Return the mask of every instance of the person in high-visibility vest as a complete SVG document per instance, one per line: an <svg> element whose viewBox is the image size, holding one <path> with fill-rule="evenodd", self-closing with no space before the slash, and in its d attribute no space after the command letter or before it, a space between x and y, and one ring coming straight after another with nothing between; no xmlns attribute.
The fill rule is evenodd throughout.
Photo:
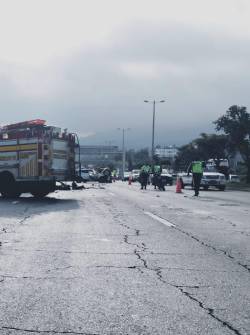
<svg viewBox="0 0 250 335"><path fill-rule="evenodd" d="M159 190L160 189L166 190L165 189L161 182L161 175L162 169L160 165L154 165L153 168L153 176L152 183L154 187L155 190L158 185Z"/></svg>
<svg viewBox="0 0 250 335"><path fill-rule="evenodd" d="M193 177L193 181L194 189L195 193L194 196L198 196L199 194L200 185L202 176L203 175L203 171L205 166L205 163L201 161L193 161L190 165L188 169L188 176L191 171Z"/></svg>
<svg viewBox="0 0 250 335"><path fill-rule="evenodd" d="M141 168L140 172L139 179L141 185L141 189L145 189L145 191L148 183L148 181L150 170L150 166L148 165L143 165Z"/></svg>
<svg viewBox="0 0 250 335"><path fill-rule="evenodd" d="M154 165L153 170L154 170L153 173L158 174L160 174L162 171L162 169L160 165Z"/></svg>
<svg viewBox="0 0 250 335"><path fill-rule="evenodd" d="M113 170L111 174L112 176L112 181L115 182L116 180L117 175L117 171L115 170Z"/></svg>

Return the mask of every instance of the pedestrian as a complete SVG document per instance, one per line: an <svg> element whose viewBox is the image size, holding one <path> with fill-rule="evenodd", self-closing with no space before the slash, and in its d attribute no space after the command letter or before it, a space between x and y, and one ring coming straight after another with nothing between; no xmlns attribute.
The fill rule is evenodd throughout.
<svg viewBox="0 0 250 335"><path fill-rule="evenodd" d="M199 194L201 180L203 173L204 168L205 166L205 162L199 161L194 161L189 165L188 172L188 177L191 171L192 175L193 181L193 184L195 193L194 196L198 196Z"/></svg>
<svg viewBox="0 0 250 335"><path fill-rule="evenodd" d="M159 188L159 190L164 190L165 192L165 188L162 182L161 173L162 173L162 169L160 165L154 165L153 168L153 176L152 183L154 187L154 189Z"/></svg>
<svg viewBox="0 0 250 335"><path fill-rule="evenodd" d="M112 181L115 182L117 177L117 171L114 169L112 172Z"/></svg>
<svg viewBox="0 0 250 335"><path fill-rule="evenodd" d="M145 189L145 191L148 183L148 182L150 167L146 165L143 165L141 168L139 177L139 181L141 185L141 189Z"/></svg>

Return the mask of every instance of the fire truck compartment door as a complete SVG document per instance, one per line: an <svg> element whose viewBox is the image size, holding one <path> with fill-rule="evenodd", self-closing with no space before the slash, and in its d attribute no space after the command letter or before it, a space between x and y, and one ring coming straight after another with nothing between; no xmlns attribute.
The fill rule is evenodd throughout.
<svg viewBox="0 0 250 335"><path fill-rule="evenodd" d="M69 152L68 144L66 141L60 140L53 140L52 143L52 169L57 170L67 170L68 168L68 150Z"/></svg>

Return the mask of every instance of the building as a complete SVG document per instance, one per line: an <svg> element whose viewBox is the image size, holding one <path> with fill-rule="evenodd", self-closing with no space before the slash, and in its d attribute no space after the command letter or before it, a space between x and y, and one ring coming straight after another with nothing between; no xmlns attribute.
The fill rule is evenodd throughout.
<svg viewBox="0 0 250 335"><path fill-rule="evenodd" d="M178 148L174 145L165 146L161 146L157 145L155 149L155 156L156 154L159 158L164 159L171 161L173 161L177 155L178 153Z"/></svg>
<svg viewBox="0 0 250 335"><path fill-rule="evenodd" d="M92 166L105 166L109 164L114 164L121 153L119 150L118 146L104 145L81 145L80 148L80 152L81 164L83 167Z"/></svg>

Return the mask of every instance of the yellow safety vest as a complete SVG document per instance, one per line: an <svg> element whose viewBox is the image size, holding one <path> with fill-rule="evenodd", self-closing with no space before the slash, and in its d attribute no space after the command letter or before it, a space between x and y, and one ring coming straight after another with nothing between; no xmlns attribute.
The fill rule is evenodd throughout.
<svg viewBox="0 0 250 335"><path fill-rule="evenodd" d="M203 173L203 171L202 162L198 161L199 162L193 162L192 165L192 172L195 173Z"/></svg>

